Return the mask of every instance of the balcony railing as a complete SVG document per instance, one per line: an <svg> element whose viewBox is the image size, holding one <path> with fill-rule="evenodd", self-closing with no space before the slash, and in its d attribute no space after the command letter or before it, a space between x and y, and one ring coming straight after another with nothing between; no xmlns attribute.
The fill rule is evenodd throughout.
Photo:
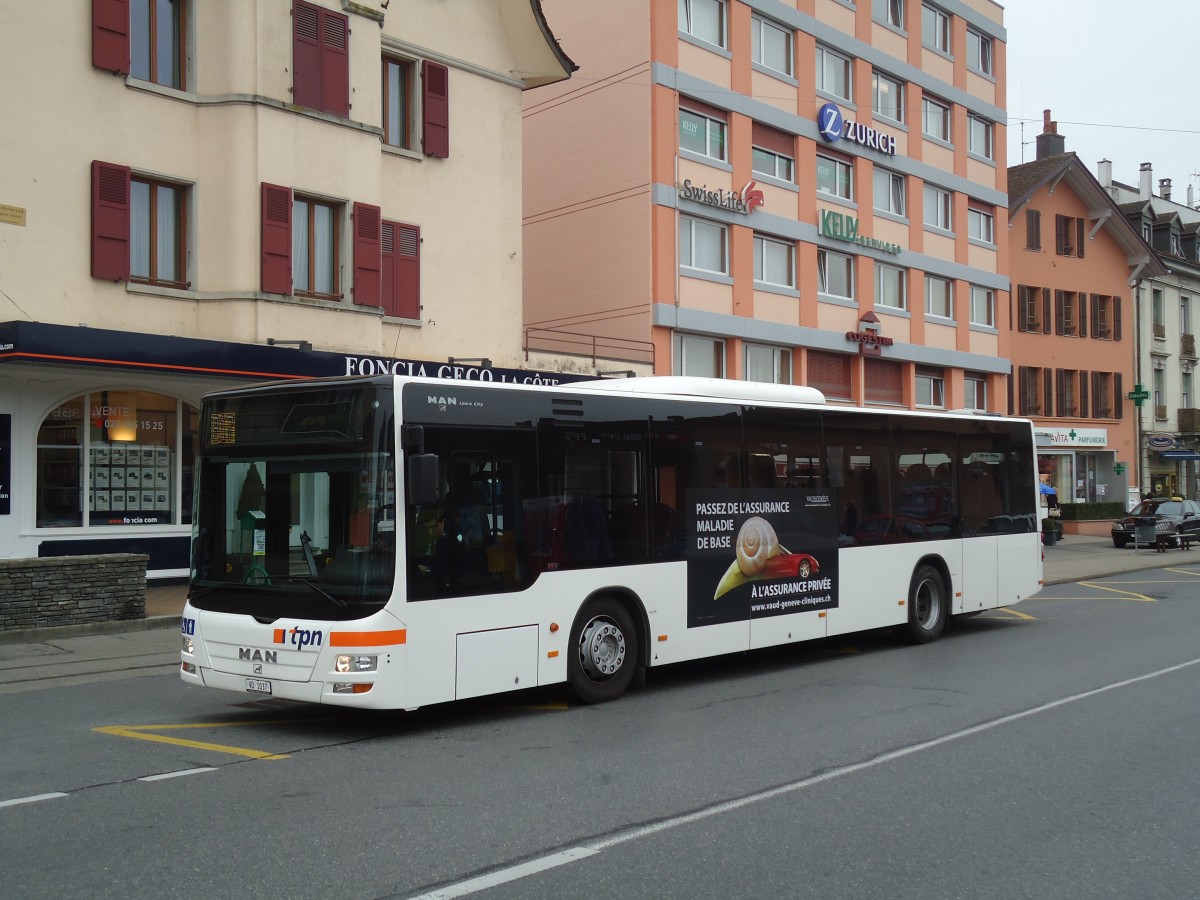
<svg viewBox="0 0 1200 900"><path fill-rule="evenodd" d="M1194 335L1190 334L1181 334L1181 355L1192 357L1196 357L1196 348Z"/></svg>
<svg viewBox="0 0 1200 900"><path fill-rule="evenodd" d="M524 347L527 361L531 352L556 353L588 358L593 366L602 361L628 362L653 365L655 360L655 347L653 343L646 341L581 333L551 328L537 328L531 327L524 330Z"/></svg>
<svg viewBox="0 0 1200 900"><path fill-rule="evenodd" d="M1178 429L1180 433L1200 433L1200 409L1192 408L1181 408L1177 410L1178 418Z"/></svg>
<svg viewBox="0 0 1200 900"><path fill-rule="evenodd" d="M1153 324L1153 337L1156 339L1165 339L1166 333L1165 325L1161 324Z"/></svg>
<svg viewBox="0 0 1200 900"><path fill-rule="evenodd" d="M1166 405L1157 405L1153 408L1155 409L1155 419L1158 421L1166 421L1168 418Z"/></svg>

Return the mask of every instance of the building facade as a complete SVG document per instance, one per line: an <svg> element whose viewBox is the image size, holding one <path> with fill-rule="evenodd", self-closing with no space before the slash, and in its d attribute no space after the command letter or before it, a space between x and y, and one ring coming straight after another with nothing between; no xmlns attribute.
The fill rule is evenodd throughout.
<svg viewBox="0 0 1200 900"><path fill-rule="evenodd" d="M1129 501L1129 489L1139 485L1137 406L1127 398L1138 382L1135 289L1145 280L1164 274L1159 259L1076 155L1065 150L1065 142L1047 110L1043 134L1038 137L1036 160L1008 169L1013 305L1012 361L1014 370L1009 392L1009 413L1033 418L1038 439L1040 476L1054 489L1060 502Z"/></svg>
<svg viewBox="0 0 1200 900"><path fill-rule="evenodd" d="M1005 36L1000 5L986 0L614 0L601 6L584 0L546 0L545 8L565 49L582 67L569 85L556 85L525 94L525 342L532 360L604 365L667 373L806 384L820 388L832 402L1003 411L1008 363L1007 196L1005 190Z"/></svg>
<svg viewBox="0 0 1200 900"><path fill-rule="evenodd" d="M95 0L66 14L40 4L5 4L0 13L0 77L29 88L5 92L0 147L7 171L0 197L0 557L131 550L149 552L153 575L186 574L198 402L206 390L266 378L406 371L491 378L519 377L521 293L521 91L567 78L573 67L550 33L537 1L409 0L403 4L341 0Z"/></svg>
<svg viewBox="0 0 1200 900"><path fill-rule="evenodd" d="M1140 452L1143 464L1142 491L1159 496L1183 495L1191 499L1200 495L1200 415L1194 384L1197 364L1195 304L1200 304L1200 214L1190 185L1184 203L1173 196L1171 178L1158 179L1156 192L1152 163L1142 163L1136 187L1113 180L1111 162L1099 162L1097 177L1129 222L1153 247L1166 271L1138 285L1139 381L1149 396L1137 411L1141 439Z"/></svg>

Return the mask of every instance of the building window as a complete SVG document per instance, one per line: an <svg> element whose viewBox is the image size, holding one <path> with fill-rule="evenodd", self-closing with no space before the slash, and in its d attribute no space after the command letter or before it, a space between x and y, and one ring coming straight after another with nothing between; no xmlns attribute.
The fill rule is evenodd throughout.
<svg viewBox="0 0 1200 900"><path fill-rule="evenodd" d="M386 57L382 62L382 117L385 143L391 146L413 150L417 149L413 137L412 102L415 83L415 63Z"/></svg>
<svg viewBox="0 0 1200 900"><path fill-rule="evenodd" d="M848 255L822 249L818 249L818 268L819 292L829 296L846 299L854 299L854 257Z"/></svg>
<svg viewBox="0 0 1200 900"><path fill-rule="evenodd" d="M726 122L709 115L680 107L680 149L719 161L726 161Z"/></svg>
<svg viewBox="0 0 1200 900"><path fill-rule="evenodd" d="M924 184L924 224L929 226L947 231L953 231L952 214L952 192L930 184Z"/></svg>
<svg viewBox="0 0 1200 900"><path fill-rule="evenodd" d="M972 206L968 208L968 237L981 242L989 244L994 244L994 215L992 211Z"/></svg>
<svg viewBox="0 0 1200 900"><path fill-rule="evenodd" d="M754 277L756 282L791 288L795 287L794 264L794 245L790 242L781 241L755 234L754 239Z"/></svg>
<svg viewBox="0 0 1200 900"><path fill-rule="evenodd" d="M292 239L292 259L293 291L294 295L326 299L339 299L339 251L340 205L315 199L297 196L293 198Z"/></svg>
<svg viewBox="0 0 1200 900"><path fill-rule="evenodd" d="M1191 322L1192 320L1191 314L1190 297L1183 294L1180 298L1180 324L1181 334L1189 335L1193 334Z"/></svg>
<svg viewBox="0 0 1200 900"><path fill-rule="evenodd" d="M902 310L907 309L906 293L907 274L905 269L898 267L876 262L875 267L875 306Z"/></svg>
<svg viewBox="0 0 1200 900"><path fill-rule="evenodd" d="M953 294L953 282L948 279L927 274L925 278L925 293L926 297L925 310L927 315L948 319L954 319Z"/></svg>
<svg viewBox="0 0 1200 900"><path fill-rule="evenodd" d="M1032 367L1018 367L1018 414L1024 416L1041 414L1039 384L1040 368Z"/></svg>
<svg viewBox="0 0 1200 900"><path fill-rule="evenodd" d="M1170 235L1170 254L1174 256L1181 257L1184 255L1182 245L1181 236L1177 233L1172 232Z"/></svg>
<svg viewBox="0 0 1200 900"><path fill-rule="evenodd" d="M904 0L873 0L873 15L876 20L884 22L900 30L904 30Z"/></svg>
<svg viewBox="0 0 1200 900"><path fill-rule="evenodd" d="M1055 334L1077 337L1083 337L1083 323L1086 319L1086 295L1081 295L1075 292L1056 289L1054 293L1056 323Z"/></svg>
<svg viewBox="0 0 1200 900"><path fill-rule="evenodd" d="M295 0L293 11L293 84L292 100L295 104L343 117L349 115L349 63L348 46L349 28L347 16L299 0Z"/></svg>
<svg viewBox="0 0 1200 900"><path fill-rule="evenodd" d="M903 387L904 369L902 365L889 360L866 356L863 360L863 387L864 401L870 403L903 404Z"/></svg>
<svg viewBox="0 0 1200 900"><path fill-rule="evenodd" d="M853 200L853 168L851 162L837 158L821 155L817 155L817 191L826 194L849 200Z"/></svg>
<svg viewBox="0 0 1200 900"><path fill-rule="evenodd" d="M1079 373L1075 370L1057 369L1056 374L1056 406L1055 415L1062 417L1074 417L1080 415L1080 410L1078 404L1079 399L1077 391L1078 377Z"/></svg>
<svg viewBox="0 0 1200 900"><path fill-rule="evenodd" d="M898 122L904 122L904 87L903 83L886 75L876 72L872 76L873 108L874 113L884 118Z"/></svg>
<svg viewBox="0 0 1200 900"><path fill-rule="evenodd" d="M1096 418L1113 418L1112 387L1113 382L1111 373L1103 372L1093 372L1091 376L1092 384L1092 415Z"/></svg>
<svg viewBox="0 0 1200 900"><path fill-rule="evenodd" d="M752 16L752 61L758 64L788 76L793 76L792 32L764 19Z"/></svg>
<svg viewBox="0 0 1200 900"><path fill-rule="evenodd" d="M680 258L680 266L720 274L728 274L727 251L727 235L726 226L681 215L679 224Z"/></svg>
<svg viewBox="0 0 1200 900"><path fill-rule="evenodd" d="M1122 338L1120 297L1092 294L1090 298L1090 307L1091 337L1095 339L1120 341Z"/></svg>
<svg viewBox="0 0 1200 900"><path fill-rule="evenodd" d="M987 401L987 379L985 375L974 373L965 373L964 382L964 407L971 410L984 411L988 410Z"/></svg>
<svg viewBox="0 0 1200 900"><path fill-rule="evenodd" d="M1165 338L1165 311L1164 294L1161 289L1155 288L1152 291L1152 312L1154 331L1154 337L1159 338Z"/></svg>
<svg viewBox="0 0 1200 900"><path fill-rule="evenodd" d="M917 406L926 407L944 408L945 404L944 395L944 372L940 369L919 366L916 370L915 401Z"/></svg>
<svg viewBox="0 0 1200 900"><path fill-rule="evenodd" d="M951 54L950 16L942 10L926 4L922 6L922 38L924 45L946 54Z"/></svg>
<svg viewBox="0 0 1200 900"><path fill-rule="evenodd" d="M992 39L968 27L967 32L967 62L968 68L986 75L993 75L992 48L993 48Z"/></svg>
<svg viewBox="0 0 1200 900"><path fill-rule="evenodd" d="M820 45L816 46L816 86L818 90L848 101L852 101L852 69L850 59Z"/></svg>
<svg viewBox="0 0 1200 900"><path fill-rule="evenodd" d="M995 294L993 290L978 286L972 285L970 289L970 324L990 327L995 327L996 323L995 310Z"/></svg>
<svg viewBox="0 0 1200 900"><path fill-rule="evenodd" d="M905 177L898 173L876 166L873 173L874 191L874 209L902 217L906 216L906 202Z"/></svg>
<svg viewBox="0 0 1200 900"><path fill-rule="evenodd" d="M130 76L180 90L184 88L183 65L184 29L183 22L185 4L180 0L131 0L129 7L130 47Z"/></svg>
<svg viewBox="0 0 1200 900"><path fill-rule="evenodd" d="M724 0L679 0L678 6L679 30L708 43L722 48L726 47L726 8Z"/></svg>
<svg viewBox="0 0 1200 900"><path fill-rule="evenodd" d="M687 376L704 377L724 377L725 371L724 358L726 349L722 340L686 334L676 333L674 342L679 374Z"/></svg>
<svg viewBox="0 0 1200 900"><path fill-rule="evenodd" d="M1164 397L1165 389L1165 374L1163 370L1156 368L1153 372L1153 403L1156 408L1156 418L1160 419L1166 417L1158 415L1158 409L1165 409Z"/></svg>
<svg viewBox="0 0 1200 900"><path fill-rule="evenodd" d="M186 229L186 189L181 186L134 176L130 181L130 281L174 287L185 287Z"/></svg>
<svg viewBox="0 0 1200 900"><path fill-rule="evenodd" d="M1034 251L1041 251L1040 211L1032 209L1026 209L1026 249Z"/></svg>
<svg viewBox="0 0 1200 900"><path fill-rule="evenodd" d="M1034 286L1018 285L1017 292L1017 330L1021 332L1032 332L1049 333L1049 317L1050 313L1049 302L1049 290Z"/></svg>
<svg viewBox="0 0 1200 900"><path fill-rule="evenodd" d="M174 398L142 390L110 390L79 395L48 412L38 431L36 452L36 528L191 524L192 484L199 410Z"/></svg>
<svg viewBox="0 0 1200 900"><path fill-rule="evenodd" d="M790 349L746 343L745 348L745 380L749 381L782 384L791 384L791 353Z"/></svg>
<svg viewBox="0 0 1200 900"><path fill-rule="evenodd" d="M951 108L947 105L929 97L922 97L922 129L924 134L947 143L951 143Z"/></svg>
<svg viewBox="0 0 1200 900"><path fill-rule="evenodd" d="M993 123L978 116L972 115L969 117L968 138L968 152L980 157L993 160Z"/></svg>
<svg viewBox="0 0 1200 900"><path fill-rule="evenodd" d="M1086 228L1086 219L1062 215L1056 215L1056 254L1083 258Z"/></svg>
<svg viewBox="0 0 1200 900"><path fill-rule="evenodd" d="M791 157L783 155L767 149L755 146L752 150L752 169L755 173L791 183L794 183L794 161Z"/></svg>
<svg viewBox="0 0 1200 900"><path fill-rule="evenodd" d="M807 384L821 391L827 398L849 400L852 396L851 381L852 366L856 357L850 355L814 350L807 350Z"/></svg>

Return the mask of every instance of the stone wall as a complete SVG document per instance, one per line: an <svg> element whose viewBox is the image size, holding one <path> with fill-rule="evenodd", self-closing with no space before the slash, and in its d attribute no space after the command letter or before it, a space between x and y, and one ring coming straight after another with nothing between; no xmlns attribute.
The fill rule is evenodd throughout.
<svg viewBox="0 0 1200 900"><path fill-rule="evenodd" d="M109 554L28 559L0 559L0 631L145 618L147 554Z"/></svg>

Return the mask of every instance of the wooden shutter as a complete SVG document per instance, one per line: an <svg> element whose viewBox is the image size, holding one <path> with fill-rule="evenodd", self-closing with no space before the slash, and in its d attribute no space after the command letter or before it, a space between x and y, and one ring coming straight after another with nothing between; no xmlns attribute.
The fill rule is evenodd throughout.
<svg viewBox="0 0 1200 900"><path fill-rule="evenodd" d="M1026 216L1026 248L1030 250L1037 251L1041 251L1040 236L1040 211L1032 209L1027 209Z"/></svg>
<svg viewBox="0 0 1200 900"><path fill-rule="evenodd" d="M130 71L129 25L130 19L128 0L92 0L92 42L93 66L118 74L128 75Z"/></svg>
<svg viewBox="0 0 1200 900"><path fill-rule="evenodd" d="M321 50L321 81L322 101L320 107L323 111L346 118L350 112L349 91L349 62L348 49L349 25L347 16L322 9Z"/></svg>
<svg viewBox="0 0 1200 900"><path fill-rule="evenodd" d="M1090 373L1082 370L1078 373L1079 389L1079 416L1085 418L1089 418L1089 383Z"/></svg>
<svg viewBox="0 0 1200 900"><path fill-rule="evenodd" d="M1064 369L1054 369L1055 391L1055 404L1054 411L1057 416L1065 416L1071 414L1066 402L1066 383L1067 375Z"/></svg>
<svg viewBox="0 0 1200 900"><path fill-rule="evenodd" d="M1099 299L1098 295L1092 294L1089 299L1091 320L1090 325L1090 336L1093 338L1099 338Z"/></svg>
<svg viewBox="0 0 1200 900"><path fill-rule="evenodd" d="M1119 419L1123 418L1123 402L1124 398L1123 385L1123 374L1119 372L1113 373L1113 417Z"/></svg>
<svg viewBox="0 0 1200 900"><path fill-rule="evenodd" d="M425 60L422 64L423 118L423 133L422 138L423 150L426 155L439 158L447 158L449 154L448 68L442 65Z"/></svg>
<svg viewBox="0 0 1200 900"><path fill-rule="evenodd" d="M1082 218L1075 219L1076 227L1076 244L1077 256L1084 259L1085 253L1085 237L1086 219Z"/></svg>
<svg viewBox="0 0 1200 900"><path fill-rule="evenodd" d="M261 187L261 290L266 293L290 294L292 290L292 235L291 231L292 223L293 197L289 188L263 183Z"/></svg>
<svg viewBox="0 0 1200 900"><path fill-rule="evenodd" d="M1042 368L1043 390L1043 402L1042 407L1044 416L1053 416L1055 413L1055 402L1054 383L1053 376L1054 370L1050 368Z"/></svg>
<svg viewBox="0 0 1200 900"><path fill-rule="evenodd" d="M384 220L381 229L381 260L382 304L385 315L419 320L421 314L420 277L420 227Z"/></svg>
<svg viewBox="0 0 1200 900"><path fill-rule="evenodd" d="M1087 292L1081 290L1078 294L1078 320L1077 335L1080 337L1086 337L1088 333Z"/></svg>
<svg viewBox="0 0 1200 900"><path fill-rule="evenodd" d="M1022 332L1027 331L1028 315L1027 308L1029 300L1029 289L1024 285L1018 285L1017 292L1017 331Z"/></svg>
<svg viewBox="0 0 1200 900"><path fill-rule="evenodd" d="M1052 315L1052 297L1050 288L1042 288L1042 332L1048 335L1051 331Z"/></svg>
<svg viewBox="0 0 1200 900"><path fill-rule="evenodd" d="M354 257L353 302L358 306L381 307L381 212L380 207L356 202L352 210L354 234Z"/></svg>
<svg viewBox="0 0 1200 900"><path fill-rule="evenodd" d="M130 255L130 168L93 160L91 172L91 216L92 222L91 271L92 277L115 281L126 281L129 277Z"/></svg>
<svg viewBox="0 0 1200 900"><path fill-rule="evenodd" d="M296 2L293 9L293 100L296 105L314 108L321 108L322 99L321 72L322 67L320 31L323 10L303 2Z"/></svg>
<svg viewBox="0 0 1200 900"><path fill-rule="evenodd" d="M1064 292L1059 289L1055 289L1054 293L1055 315L1055 334L1062 335L1066 334L1065 325L1065 305Z"/></svg>
<svg viewBox="0 0 1200 900"><path fill-rule="evenodd" d="M1122 341L1121 297L1113 295L1112 300L1112 331L1113 341Z"/></svg>
<svg viewBox="0 0 1200 900"><path fill-rule="evenodd" d="M1014 403L1014 388L1013 379L1011 376L1005 379L1007 392L1007 412L1009 416L1013 416L1015 412Z"/></svg>

